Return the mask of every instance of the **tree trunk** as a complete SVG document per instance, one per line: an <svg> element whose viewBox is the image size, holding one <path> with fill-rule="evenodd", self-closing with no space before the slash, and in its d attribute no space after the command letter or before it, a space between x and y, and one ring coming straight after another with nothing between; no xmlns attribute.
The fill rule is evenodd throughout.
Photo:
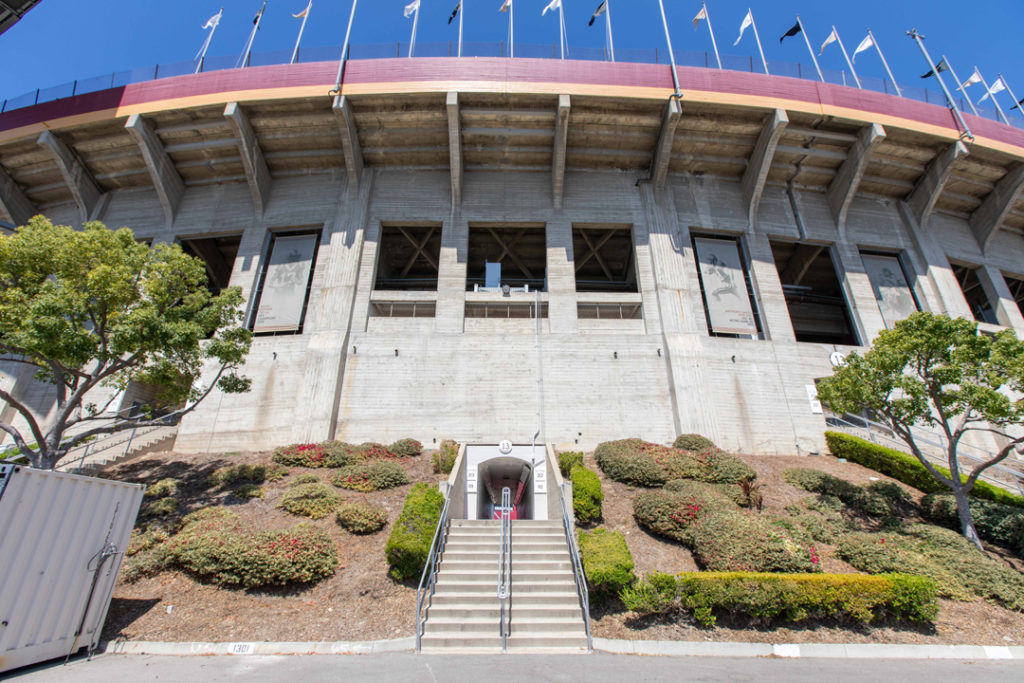
<svg viewBox="0 0 1024 683"><path fill-rule="evenodd" d="M968 496L962 486L955 486L953 491L957 505L958 514L961 525L962 534L980 550L984 550L974 524L972 515L969 508L969 501Z"/></svg>

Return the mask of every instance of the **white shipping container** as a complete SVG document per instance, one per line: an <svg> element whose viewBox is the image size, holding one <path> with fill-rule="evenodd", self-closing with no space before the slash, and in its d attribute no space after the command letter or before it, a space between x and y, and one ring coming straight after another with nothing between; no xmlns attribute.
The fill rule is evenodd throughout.
<svg viewBox="0 0 1024 683"><path fill-rule="evenodd" d="M142 499L145 486L59 472L33 469L25 466L0 464L0 672L67 655L87 646L91 650L97 647L118 574Z"/></svg>

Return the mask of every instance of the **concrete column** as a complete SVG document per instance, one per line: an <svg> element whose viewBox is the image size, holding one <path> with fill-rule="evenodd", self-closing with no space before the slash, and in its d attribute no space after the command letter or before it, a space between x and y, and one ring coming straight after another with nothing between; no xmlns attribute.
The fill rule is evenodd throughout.
<svg viewBox="0 0 1024 683"><path fill-rule="evenodd" d="M670 193L658 193L649 185L643 185L641 189L644 210L645 224L642 232L634 228L638 262L638 275L644 262L650 264L651 274L656 285L656 297L652 301L644 290L645 317L650 305L657 305L661 320L649 319L647 327L648 334L662 332L669 334L688 332L689 318L704 314L701 310L687 310L685 293L688 287L683 256L684 251L679 232L678 219L674 202ZM643 258L645 250L647 258Z"/></svg>
<svg viewBox="0 0 1024 683"><path fill-rule="evenodd" d="M835 245L834 252L838 268L838 274L846 297L846 301L862 345L869 346L881 331L886 329L884 320L878 307L870 280L866 272L857 245L847 242L840 242Z"/></svg>
<svg viewBox="0 0 1024 683"><path fill-rule="evenodd" d="M767 236L759 233L747 233L745 237L750 271L753 287L760 309L761 317L767 338L774 341L795 341L795 336L778 272Z"/></svg>
<svg viewBox="0 0 1024 683"><path fill-rule="evenodd" d="M454 211L449 219L444 223L442 231L442 241L439 259L439 267L435 329L442 333L461 333L464 328L466 281L468 248L468 224L459 211Z"/></svg>
<svg viewBox="0 0 1024 683"><path fill-rule="evenodd" d="M976 271L979 281L995 311L999 324L1012 329L1019 337L1024 336L1024 318L1000 271L991 265L984 265Z"/></svg>
<svg viewBox="0 0 1024 683"><path fill-rule="evenodd" d="M578 333L577 302L575 280L575 257L573 252L572 231L571 223L557 212L554 220L546 225L546 274L548 289L548 318L550 332L554 334L562 333L573 334Z"/></svg>
<svg viewBox="0 0 1024 683"><path fill-rule="evenodd" d="M920 258L927 270L927 274L937 298L937 307L933 307L933 313L969 319L973 319L973 315L968 305L944 252L931 232L921 229L905 204L900 202L900 213L908 227L908 231Z"/></svg>

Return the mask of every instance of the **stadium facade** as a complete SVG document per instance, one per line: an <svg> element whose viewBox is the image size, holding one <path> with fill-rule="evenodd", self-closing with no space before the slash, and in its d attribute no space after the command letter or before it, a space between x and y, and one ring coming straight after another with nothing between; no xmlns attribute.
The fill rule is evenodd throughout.
<svg viewBox="0 0 1024 683"><path fill-rule="evenodd" d="M300 441L417 439L528 443L539 428L539 441L584 447L631 434L662 442L687 431L707 435L724 448L755 453L804 453L822 450L825 418L813 397L815 380L830 374L834 356L869 344L879 332L916 309L980 319L984 332L1009 327L1024 335L1024 131L967 114L974 140L963 137L949 109L931 104L832 84L712 69L680 68L678 98L669 66L498 58L418 58L350 61L341 96L333 97L337 62L247 68L163 79L85 94L0 114L0 217L18 225L39 211L66 225L94 218L152 241L176 242L206 262L213 287L241 286L256 337L245 371L254 381L250 394L212 396L179 426L176 449L195 451L254 449ZM9 367L2 382L46 411L46 393Z"/></svg>

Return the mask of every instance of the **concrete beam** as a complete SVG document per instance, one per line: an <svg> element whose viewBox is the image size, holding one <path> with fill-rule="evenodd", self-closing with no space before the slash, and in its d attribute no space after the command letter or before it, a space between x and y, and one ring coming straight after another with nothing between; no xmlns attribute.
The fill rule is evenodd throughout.
<svg viewBox="0 0 1024 683"><path fill-rule="evenodd" d="M872 151L886 136L884 129L879 124L872 124L859 130L856 141L852 146L846 159L840 167L828 188L826 198L839 231L844 230L846 217L850 206L856 194L868 164Z"/></svg>
<svg viewBox="0 0 1024 683"><path fill-rule="evenodd" d="M741 183L745 202L748 208L748 217L750 228L754 226L758 208L777 145L789 121L786 112L781 109L775 109L768 118L758 138Z"/></svg>
<svg viewBox="0 0 1024 683"><path fill-rule="evenodd" d="M168 225L172 223L185 191L184 183L163 145L150 124L138 114L132 114L124 126L135 140L144 159L159 200L163 208Z"/></svg>
<svg viewBox="0 0 1024 683"><path fill-rule="evenodd" d="M985 199L979 208L974 211L970 218L970 226L982 251L986 252L994 236L1024 189L1024 163L1018 163L1010 169L1006 175L998 182L993 190Z"/></svg>
<svg viewBox="0 0 1024 683"><path fill-rule="evenodd" d="M71 192L80 210L83 221L90 220L103 192L90 171L78 157L76 153L51 131L46 129L37 140L37 144L49 151L67 185Z"/></svg>
<svg viewBox="0 0 1024 683"><path fill-rule="evenodd" d="M354 117L348 97L336 95L332 108L338 122L343 144L344 156L349 179L350 189L358 189L364 165L362 153L355 125Z"/></svg>
<svg viewBox="0 0 1024 683"><path fill-rule="evenodd" d="M257 216L262 216L268 203L272 179L265 160L247 115L237 102L231 102L226 107L224 115L230 124L236 139L242 163L253 200L254 209Z"/></svg>
<svg viewBox="0 0 1024 683"><path fill-rule="evenodd" d="M780 274L780 281L790 285L799 285L814 261L827 247L823 245L807 244L799 244Z"/></svg>
<svg viewBox="0 0 1024 683"><path fill-rule="evenodd" d="M553 147L552 177L553 199L555 209L561 209L563 205L565 168L566 164L567 143L568 123L571 104L570 95L559 95L558 106L555 124Z"/></svg>
<svg viewBox="0 0 1024 683"><path fill-rule="evenodd" d="M661 130L652 161L651 172L652 185L656 191L660 191L665 185L670 164L674 139L679 120L681 116L681 105L678 99L672 97L667 103L663 118Z"/></svg>
<svg viewBox="0 0 1024 683"><path fill-rule="evenodd" d="M461 199L463 171L463 165L461 137L462 134L458 92L447 92L446 104L448 123L449 150L451 182L451 198L453 207L461 207Z"/></svg>
<svg viewBox="0 0 1024 683"><path fill-rule="evenodd" d="M24 225L33 216L39 212L6 170L0 167L0 205L16 226Z"/></svg>
<svg viewBox="0 0 1024 683"><path fill-rule="evenodd" d="M968 148L960 141L956 141L933 159L908 196L906 200L920 228L924 230L936 203L950 177L956 160L969 154Z"/></svg>

